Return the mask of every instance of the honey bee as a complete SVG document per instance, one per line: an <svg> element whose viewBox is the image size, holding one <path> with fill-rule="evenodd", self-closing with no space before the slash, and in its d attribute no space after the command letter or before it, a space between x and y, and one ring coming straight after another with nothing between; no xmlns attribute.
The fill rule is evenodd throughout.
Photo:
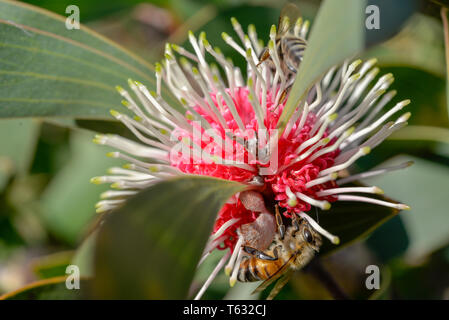
<svg viewBox="0 0 449 320"><path fill-rule="evenodd" d="M261 280L265 280L254 292L260 292L270 285L274 280L279 280L267 298L272 299L282 288L288 281L293 271L301 269L308 264L322 245L322 238L309 224L305 219L298 218L293 214L292 221L292 225L285 228L277 206L276 207L276 222L278 226L278 230L270 246L265 252L256 248L248 246L243 246L243 250L249 255L246 259L241 262L238 272L237 280L241 282L252 282Z"/></svg>
<svg viewBox="0 0 449 320"><path fill-rule="evenodd" d="M299 30L292 29L301 15L297 6L289 2L282 10L279 20L275 41L275 46L284 73L296 74L298 68L303 58L303 54L307 44L306 40L301 37ZM261 53L259 59L259 64L265 61L269 62L271 67L275 65L270 54L268 47L266 47Z"/></svg>

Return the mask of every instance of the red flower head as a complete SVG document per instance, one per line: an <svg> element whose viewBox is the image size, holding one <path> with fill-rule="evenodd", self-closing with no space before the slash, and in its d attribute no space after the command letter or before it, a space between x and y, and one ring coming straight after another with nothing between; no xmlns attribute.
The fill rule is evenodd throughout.
<svg viewBox="0 0 449 320"><path fill-rule="evenodd" d="M379 144L393 132L405 125L411 113L406 113L393 121L385 122L410 102L406 99L384 113L384 106L394 97L395 91L385 92L394 80L390 73L373 82L379 70L374 67L376 60L347 62L328 71L308 92L305 99L299 103L283 131L278 130L279 120L287 101L296 73L285 67L276 48L275 30L271 32L268 48L270 56L269 62L258 64L263 49L252 25L246 35L234 18L233 26L242 44L238 44L231 36L223 33L223 39L247 61L246 82L241 70L218 49L213 49L202 32L198 39L190 32L189 37L194 53L175 45L167 45L164 63L156 65L156 92L149 92L145 86L135 81L128 82L140 105L122 88L117 89L124 98L124 105L136 114L135 119L113 110L112 115L124 123L142 143L137 143L118 136L98 135L94 141L122 150L109 155L131 162L124 168L111 168L111 175L93 178L93 182L109 182L116 189L103 194L104 199L98 203L98 211L110 210L123 202L126 197L165 178L177 175L190 174L210 176L245 183L253 191L234 195L220 210L209 242L205 250L204 258L214 249L228 250L211 277L228 261L226 269L231 274L231 284L235 282L239 265L242 258L242 243L256 241L259 247L268 246L273 239L275 228L273 209L276 203L286 218L299 216L308 221L315 230L336 244L340 241L317 224L307 213L314 207L327 211L335 201L363 201L407 210L407 205L391 203L357 195L352 193L382 193L378 187L343 187L346 183L364 177L403 167L404 165L346 177L338 179L340 173ZM162 96L162 82L180 102L179 106L170 105ZM308 24L298 22L293 31L295 36L306 39ZM206 63L206 55L212 56L217 64ZM209 279L199 296L211 280Z"/></svg>

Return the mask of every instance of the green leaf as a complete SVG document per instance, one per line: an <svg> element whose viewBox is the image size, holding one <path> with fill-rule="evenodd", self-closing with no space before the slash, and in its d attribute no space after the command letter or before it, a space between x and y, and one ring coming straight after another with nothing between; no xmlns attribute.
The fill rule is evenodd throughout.
<svg viewBox="0 0 449 320"><path fill-rule="evenodd" d="M65 26L65 17L50 12L30 5L14 1L0 0L0 76L2 80L0 88L0 117L41 116L66 116L82 118L109 118L108 111L120 103L120 95L114 90L115 85L127 86L127 79L132 78L153 87L155 82L151 65L127 50L83 26L78 30L68 30ZM171 96L164 94L169 103L173 102Z"/></svg>
<svg viewBox="0 0 449 320"><path fill-rule="evenodd" d="M378 228L367 240L366 244L384 264L385 263L393 259L402 256L406 251L410 243L407 231L404 224L401 216L397 215Z"/></svg>
<svg viewBox="0 0 449 320"><path fill-rule="evenodd" d="M367 8L372 5L376 6L381 14L378 15L380 28L365 29L365 38L366 46L368 47L384 41L398 33L405 21L406 21L420 8L420 0L398 0L394 1L376 0L367 0ZM367 20L374 12L368 10L365 16Z"/></svg>
<svg viewBox="0 0 449 320"><path fill-rule="evenodd" d="M94 293L96 298L119 299L185 299L200 256L210 232L218 211L230 196L244 189L243 185L233 182L213 178L189 176L161 182L143 191L131 199L121 208L107 216L98 234L96 247Z"/></svg>
<svg viewBox="0 0 449 320"><path fill-rule="evenodd" d="M339 1L327 0L321 6L312 28L307 48L305 51L304 57L299 67L297 75L293 85L290 91L289 97L278 123L278 128L282 133L299 102L304 96L313 83L329 69L333 66L340 63L345 59L357 53L363 48L364 42L364 28L363 19L364 15L365 1L361 0L341 0Z"/></svg>
<svg viewBox="0 0 449 320"><path fill-rule="evenodd" d="M386 42L380 44L363 53L362 59L377 57L380 67L387 66L409 66L429 72L441 78L445 77L445 63L443 37L443 30L441 22L436 19L423 14L416 13L409 21L397 36ZM418 81L418 85L427 83L424 81ZM413 92L412 89L407 91Z"/></svg>
<svg viewBox="0 0 449 320"><path fill-rule="evenodd" d="M406 170L400 170L381 176L366 179L367 183L379 186L390 196L399 199L410 206L411 210L401 215L401 217L408 233L410 243L406 255L411 258L421 258L447 244L449 240L448 230L449 220L448 210L449 170L446 166L429 161L407 155L394 158L381 165L386 166L412 160L416 163Z"/></svg>
<svg viewBox="0 0 449 320"><path fill-rule="evenodd" d="M73 251L63 251L55 253L49 255L38 257L31 261L31 267L33 271L40 279L44 279L56 277L66 275L66 269L68 265L69 265L74 253Z"/></svg>
<svg viewBox="0 0 449 320"><path fill-rule="evenodd" d="M74 256L71 264L78 266L81 276L90 277L94 275L93 271L94 267L94 256L96 240L97 231L96 230L90 234L82 243L78 248Z"/></svg>
<svg viewBox="0 0 449 320"><path fill-rule="evenodd" d="M411 112L413 116L407 121L411 125L422 125L448 127L449 123L447 109L445 103L445 90L446 82L444 78L418 68L412 67L393 66L381 67L381 74L393 73L395 81L392 86L392 89L396 90L397 94L393 99L389 105L392 106L396 103L409 98L413 102L405 108L405 111Z"/></svg>
<svg viewBox="0 0 449 320"><path fill-rule="evenodd" d="M393 134L389 139L392 140L415 141L428 141L444 143L449 144L449 129L445 128L429 126L424 126L412 125L401 129Z"/></svg>
<svg viewBox="0 0 449 320"><path fill-rule="evenodd" d="M448 111L449 111L449 28L448 15L449 9L445 7L441 6L441 15L443 23L444 37L445 47L446 69L446 99Z"/></svg>
<svg viewBox="0 0 449 320"><path fill-rule="evenodd" d="M37 140L39 135L38 133L40 125L38 121L27 119L0 119L0 143L1 147L0 154L0 191L2 190L10 176L14 174L23 174L28 171L34 152Z"/></svg>
<svg viewBox="0 0 449 320"><path fill-rule="evenodd" d="M0 300L74 300L87 299L86 290L90 283L90 280L84 279L80 279L80 289L69 290L66 286L66 276L62 276L38 281L25 286L19 289L1 296L0 295Z"/></svg>
<svg viewBox="0 0 449 320"><path fill-rule="evenodd" d="M77 0L76 2L69 0L60 0L56 1L52 0L26 0L26 2L54 12L64 14L67 6L74 4L80 8L81 18L83 22L105 18L109 15L113 15L121 11L129 9L143 1L139 0L114 0L101 3L101 5L91 0ZM150 1L154 4L157 0Z"/></svg>
<svg viewBox="0 0 449 320"><path fill-rule="evenodd" d="M41 205L42 217L48 229L60 239L72 244L77 241L95 216L95 204L100 197L100 194L108 189L107 185L98 186L88 182L91 178L97 175L106 174L107 168L121 164L114 159L108 158L105 154L113 149L106 147L100 147L92 142L93 135L89 133L76 131L71 134L71 157L69 162L65 166L50 183L44 191L41 197Z"/></svg>
<svg viewBox="0 0 449 320"><path fill-rule="evenodd" d="M340 245L335 245L325 240L320 251L320 255L327 255L341 249L354 242L364 238L381 225L396 215L399 211L392 208L366 203L339 201L332 204L331 209L326 211L317 210L319 224L326 230L340 238ZM391 199L387 199L378 196L377 199L382 199L391 202Z"/></svg>

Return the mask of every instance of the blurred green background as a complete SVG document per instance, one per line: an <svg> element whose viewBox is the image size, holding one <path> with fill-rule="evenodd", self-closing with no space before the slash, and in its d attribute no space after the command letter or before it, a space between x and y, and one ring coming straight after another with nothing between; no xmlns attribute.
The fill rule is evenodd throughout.
<svg viewBox="0 0 449 320"><path fill-rule="evenodd" d="M412 160L416 163L408 169L366 181L382 188L388 196L410 205L413 210L402 213L385 224L364 241L348 247L324 259L325 266L350 296L360 298L409 299L449 299L449 123L446 102L446 83L443 30L436 5L431 2L395 1L396 5L380 13L384 39L367 38L370 45L387 38L384 42L370 46L362 58L377 57L383 74L392 72L396 78L392 88L398 91L395 101L411 98L409 126L399 132L357 163L358 169L367 169L383 164ZM19 288L33 281L65 274L65 266L71 262L79 247L91 233L98 219L94 206L107 186L91 185L88 180L120 162L106 158L107 148L100 148L91 142L95 130L109 130L108 122L76 121L64 118L44 119L0 119L0 294ZM277 21L282 5L279 1L196 0L144 1L135 0L81 1L32 0L27 2L65 16L66 5L75 4L80 8L81 22L152 63L160 59L165 42L185 43L188 30L207 30L208 40L232 58L237 65L244 63L221 39L221 32L233 33L229 18L235 16L245 28L250 23L255 24L260 38L266 39L271 25ZM295 277L279 295L278 299L330 298L329 294L306 271ZM229 291L228 280L222 272L206 293L205 298L248 298L255 285L238 285ZM370 264L382 266L381 290L372 292L364 289L365 267ZM203 282L221 257L222 252L217 252L200 267L195 278L196 287ZM313 20L321 1L299 1L299 6L305 17Z"/></svg>

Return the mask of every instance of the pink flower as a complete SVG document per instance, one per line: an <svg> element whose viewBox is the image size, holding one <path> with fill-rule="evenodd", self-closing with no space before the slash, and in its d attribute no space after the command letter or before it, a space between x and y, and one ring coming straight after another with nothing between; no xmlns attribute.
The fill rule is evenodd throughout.
<svg viewBox="0 0 449 320"><path fill-rule="evenodd" d="M220 111L226 124L226 129L219 120L209 114L199 105L193 107L196 112L204 118L219 136L221 140L217 142L205 133L206 131L201 125L197 126L200 139L196 139L192 131L178 128L177 135L180 139L187 139L194 142L203 149L209 144L209 157L218 157L232 161L236 159L238 152L246 161L244 166L219 164L200 157L196 158L190 154L183 156L181 150L172 151L170 155L170 164L185 173L210 176L245 183L252 183L257 177L259 180L257 188L266 197L278 201L279 206L287 209L283 215L291 218L291 214L310 211L312 203L324 209L330 208L330 203L338 199L332 195L319 196L317 193L323 190L337 187L335 181L328 179L310 186L306 185L319 178L320 172L331 167L340 151L336 150L317 156L318 151L334 145L337 139L329 140L326 128L319 134L317 118L312 112L304 116L304 120L298 119L294 124L288 134L284 135L278 140L278 169L270 175L259 176L259 166L267 167L256 159L253 163L248 165L252 156L249 151L240 145L235 139L231 139L226 136L226 131L231 132L235 135L242 136L239 126L225 100L220 96L221 101L217 102L218 91L210 94L213 107ZM223 236L224 240L218 249L234 249L238 237L236 231L242 225L253 222L257 218L258 214L245 208L239 199L235 199L233 204L226 204L220 212L214 227L214 233L232 218L239 220L227 229ZM254 133L258 132L261 127L257 121L255 113L249 98L250 90L246 87L237 87L232 90L225 90L229 97L247 132ZM273 98L274 94L268 91L266 102L263 112L263 126L268 130L275 130L285 104L276 105ZM232 152L226 153L225 147L226 143L230 144ZM320 140L320 143L312 143L311 139ZM297 198L296 193L302 194L303 198ZM188 122L194 126L193 120ZM316 199L314 202L308 198Z"/></svg>

